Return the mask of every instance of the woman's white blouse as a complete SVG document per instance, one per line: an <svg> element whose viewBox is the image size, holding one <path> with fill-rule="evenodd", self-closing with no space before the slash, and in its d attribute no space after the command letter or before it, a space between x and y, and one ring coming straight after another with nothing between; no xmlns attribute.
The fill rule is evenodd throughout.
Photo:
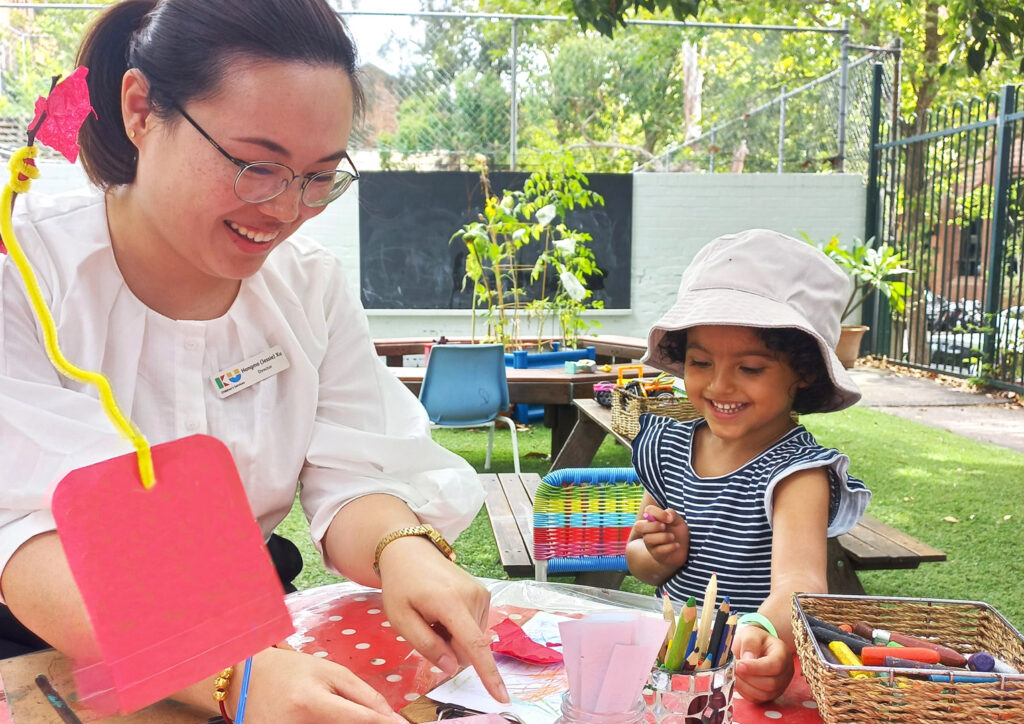
<svg viewBox="0 0 1024 724"><path fill-rule="evenodd" d="M281 243L258 273L243 281L235 302L224 316L210 321L175 321L150 310L127 288L113 257L103 196L93 189L49 198L27 195L18 199L15 220L17 238L34 268L57 327L60 346L68 360L82 369L101 371L109 380L119 404L153 445L201 432L218 438L231 450L255 516L267 537L288 513L301 480L301 501L318 547L336 513L348 502L371 493L388 493L405 500L417 515L452 539L471 522L485 497L472 469L464 460L432 442L424 408L376 356L362 307L349 291L338 261L324 247L298 236ZM106 418L94 388L62 377L49 362L20 277L10 259L0 255L0 569L27 539L55 528L49 507L53 487L68 471L134 450ZM280 345L291 367L223 400L216 394L213 376Z"/></svg>

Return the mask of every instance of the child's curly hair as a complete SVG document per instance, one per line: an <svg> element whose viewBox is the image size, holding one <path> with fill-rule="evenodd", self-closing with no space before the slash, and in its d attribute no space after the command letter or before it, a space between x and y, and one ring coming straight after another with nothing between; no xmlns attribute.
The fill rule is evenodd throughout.
<svg viewBox="0 0 1024 724"><path fill-rule="evenodd" d="M753 328L769 350L788 354L788 364L800 378L808 381L808 385L797 390L792 408L798 415L819 412L833 396L833 384L816 340L804 331L793 328ZM660 352L668 358L682 365L686 360L686 329L666 331L659 346Z"/></svg>

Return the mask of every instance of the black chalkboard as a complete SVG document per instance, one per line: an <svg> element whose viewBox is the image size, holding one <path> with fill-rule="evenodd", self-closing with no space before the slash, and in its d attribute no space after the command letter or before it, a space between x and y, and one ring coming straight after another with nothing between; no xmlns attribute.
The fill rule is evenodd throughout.
<svg viewBox="0 0 1024 724"><path fill-rule="evenodd" d="M366 309L469 309L472 305L471 288L462 291L465 251L461 243L448 243L453 234L466 223L477 218L483 203L478 174L467 172L368 172L360 174L359 187L360 262L361 298ZM632 175L621 174L587 174L590 188L604 197L605 205L576 210L568 214L567 225L593 235L591 246L603 275L590 280L589 285L596 300L603 300L606 308L629 308L630 302L631 235L632 231ZM498 196L504 188L521 189L528 173L497 172L490 175L493 192ZM520 263L531 263L536 257L537 251L520 259Z"/></svg>

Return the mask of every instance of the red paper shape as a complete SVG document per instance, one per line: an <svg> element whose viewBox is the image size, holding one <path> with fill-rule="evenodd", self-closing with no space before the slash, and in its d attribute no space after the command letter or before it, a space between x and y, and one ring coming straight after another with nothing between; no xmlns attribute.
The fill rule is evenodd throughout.
<svg viewBox="0 0 1024 724"><path fill-rule="evenodd" d="M86 117L94 111L91 105L86 78L88 69L80 65L75 71L62 81L56 84L47 98L39 97L35 105L35 116L29 128L35 130L35 139L59 152L72 163L76 161L79 149L77 141L79 130ZM45 111L45 117L39 122Z"/></svg>
<svg viewBox="0 0 1024 724"><path fill-rule="evenodd" d="M538 643L529 638L520 626L506 618L491 629L498 637L497 641L492 642L491 650L496 653L504 654L529 663L546 664L562 663L563 657L561 653Z"/></svg>
<svg viewBox="0 0 1024 724"><path fill-rule="evenodd" d="M61 542L89 614L101 660L75 662L80 699L99 712L131 712L148 705L286 638L293 629L282 589L228 449L213 437L197 435L152 447L156 484L148 490L141 485L136 455L132 453L70 472L58 485L53 496L52 509Z"/></svg>

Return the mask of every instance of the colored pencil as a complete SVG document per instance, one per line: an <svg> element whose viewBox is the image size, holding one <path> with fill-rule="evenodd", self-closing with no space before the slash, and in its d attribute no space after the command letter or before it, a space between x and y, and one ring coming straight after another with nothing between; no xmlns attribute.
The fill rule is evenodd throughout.
<svg viewBox="0 0 1024 724"><path fill-rule="evenodd" d="M727 620L725 633L717 656L716 666L722 666L727 662L730 655L731 646L738 623L738 614L730 614Z"/></svg>
<svg viewBox="0 0 1024 724"><path fill-rule="evenodd" d="M684 671L692 671L698 668L700 661L699 655L697 651L692 651L686 659L684 665L681 670Z"/></svg>
<svg viewBox="0 0 1024 724"><path fill-rule="evenodd" d="M664 642L659 652L658 659L661 662L665 662L667 658L668 650L676 629L676 621L675 612L671 601L667 593L663 593L663 616L669 625Z"/></svg>
<svg viewBox="0 0 1024 724"><path fill-rule="evenodd" d="M697 637L697 631L695 627L691 632L691 633L686 649L685 653L685 657L688 658L691 654L695 652L696 643Z"/></svg>
<svg viewBox="0 0 1024 724"><path fill-rule="evenodd" d="M713 663L717 661L720 646L730 612L730 599L726 595L716 614L707 653L708 657Z"/></svg>
<svg viewBox="0 0 1024 724"><path fill-rule="evenodd" d="M696 618L696 603L695 598L691 596L680 612L679 621L665 660L665 668L677 671L681 668L685 659L687 646Z"/></svg>
<svg viewBox="0 0 1024 724"><path fill-rule="evenodd" d="M47 677L42 674L35 676L35 682L48 701L60 718L66 724L82 724L81 720L70 707L67 703L56 691Z"/></svg>
<svg viewBox="0 0 1024 724"><path fill-rule="evenodd" d="M717 575L712 573L708 583L702 603L696 650L703 656L707 654L710 639L717 594Z"/></svg>

